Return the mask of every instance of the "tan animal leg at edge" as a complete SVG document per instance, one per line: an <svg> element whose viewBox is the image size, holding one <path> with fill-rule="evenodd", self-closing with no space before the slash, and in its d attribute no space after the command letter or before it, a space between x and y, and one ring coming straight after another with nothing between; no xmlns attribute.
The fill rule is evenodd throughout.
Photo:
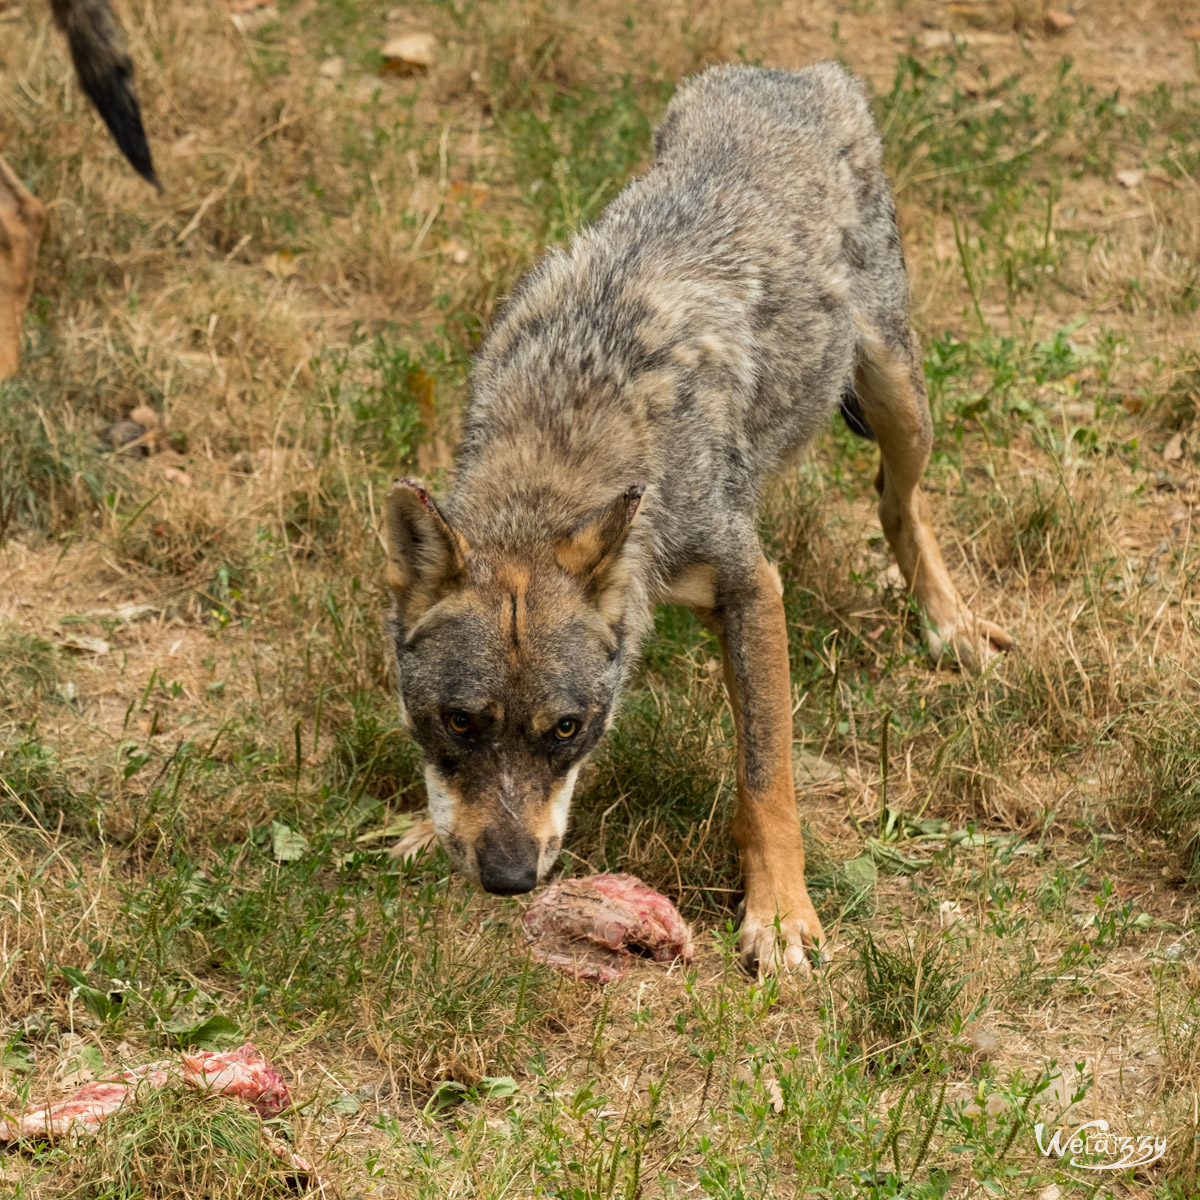
<svg viewBox="0 0 1200 1200"><path fill-rule="evenodd" d="M32 294L37 253L46 221L45 207L25 186L4 160L0 157L0 380L15 375L19 363L23 317Z"/></svg>

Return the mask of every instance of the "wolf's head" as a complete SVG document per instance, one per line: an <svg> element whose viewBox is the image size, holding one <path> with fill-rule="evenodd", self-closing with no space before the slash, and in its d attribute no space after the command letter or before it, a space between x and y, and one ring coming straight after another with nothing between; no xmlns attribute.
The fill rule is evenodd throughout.
<svg viewBox="0 0 1200 1200"><path fill-rule="evenodd" d="M630 532L644 489L631 487L547 539L510 539L503 550L472 544L416 481L400 480L387 499L388 581L395 599L392 625L404 722L424 752L430 817L455 866L492 893L515 894L531 890L558 858L577 774L609 723L625 674L630 643Z"/></svg>

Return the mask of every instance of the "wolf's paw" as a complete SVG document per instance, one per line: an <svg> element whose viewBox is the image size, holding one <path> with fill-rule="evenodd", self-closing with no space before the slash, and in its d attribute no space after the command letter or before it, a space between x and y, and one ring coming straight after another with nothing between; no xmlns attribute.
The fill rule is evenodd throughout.
<svg viewBox="0 0 1200 1200"><path fill-rule="evenodd" d="M975 673L983 671L997 656L1013 649L1014 639L997 624L978 618L968 610L963 612L948 630L940 631L931 630L929 634L930 653L935 662L940 662L944 655L956 660L963 669Z"/></svg>
<svg viewBox="0 0 1200 1200"><path fill-rule="evenodd" d="M812 975L811 952L818 952L821 963L828 960L828 952L820 921L805 890L786 911L778 912L772 905L760 906L746 903L739 938L739 965L749 974L760 977L783 970L794 971L806 977Z"/></svg>
<svg viewBox="0 0 1200 1200"><path fill-rule="evenodd" d="M438 839L432 821L426 818L415 823L389 850L389 857L401 860L406 863L416 858L423 852L436 847Z"/></svg>

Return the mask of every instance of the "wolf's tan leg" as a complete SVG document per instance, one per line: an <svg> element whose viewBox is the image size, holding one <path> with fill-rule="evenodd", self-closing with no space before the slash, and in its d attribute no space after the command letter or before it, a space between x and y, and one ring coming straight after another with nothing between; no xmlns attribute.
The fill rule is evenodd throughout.
<svg viewBox="0 0 1200 1200"><path fill-rule="evenodd" d="M0 157L0 379L11 377L18 369L23 316L32 294L37 253L46 220L45 208L28 190L4 160Z"/></svg>
<svg viewBox="0 0 1200 1200"><path fill-rule="evenodd" d="M740 962L749 971L770 971L782 966L809 971L806 951L824 942L824 934L804 881L804 850L795 797L792 762L792 705L785 618L778 573L761 556L749 590L709 615L721 638L725 678L734 715L738 750L737 784L739 801L732 830L741 854L745 888L745 914L740 936Z"/></svg>
<svg viewBox="0 0 1200 1200"><path fill-rule="evenodd" d="M998 626L977 617L965 603L951 579L932 528L928 502L920 487L932 445L932 432L916 338L912 336L907 354L897 355L873 337L864 344L855 382L862 406L882 449L880 471L876 486L880 493L879 513L882 527L907 583L927 621L930 651L937 660L947 647L967 669L979 669L995 654L1012 648L1012 638Z"/></svg>

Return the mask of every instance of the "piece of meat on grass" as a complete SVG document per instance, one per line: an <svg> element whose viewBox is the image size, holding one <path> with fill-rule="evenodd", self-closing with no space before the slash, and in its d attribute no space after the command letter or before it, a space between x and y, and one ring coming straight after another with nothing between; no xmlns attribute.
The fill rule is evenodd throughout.
<svg viewBox="0 0 1200 1200"><path fill-rule="evenodd" d="M531 941L530 952L534 958L577 980L603 986L622 978L627 973L630 956L627 951L617 950L569 937L544 934Z"/></svg>
<svg viewBox="0 0 1200 1200"><path fill-rule="evenodd" d="M202 1091L229 1095L244 1102L264 1117L275 1116L291 1105L290 1093L282 1077L250 1042L234 1050L223 1052L196 1051L182 1054L182 1065L172 1061L160 1061L116 1073L108 1078L84 1084L70 1097L56 1102L31 1105L19 1118L0 1113L0 1142L22 1139L53 1140L73 1130L96 1133L105 1119L136 1095L139 1087L160 1087L179 1080Z"/></svg>
<svg viewBox="0 0 1200 1200"><path fill-rule="evenodd" d="M71 1096L61 1101L31 1106L19 1118L0 1113L0 1140L34 1139L39 1140L52 1140L63 1136L73 1129L91 1133L97 1132L102 1122L125 1103L141 1084L152 1087L163 1086L171 1072L171 1063L159 1062L121 1072L109 1079L93 1081L83 1085Z"/></svg>
<svg viewBox="0 0 1200 1200"><path fill-rule="evenodd" d="M291 1105L290 1093L282 1077L250 1042L234 1050L223 1052L197 1052L182 1054L185 1081L199 1089L230 1095L247 1103L263 1117L275 1116Z"/></svg>
<svg viewBox="0 0 1200 1200"><path fill-rule="evenodd" d="M690 961L694 951L690 930L671 901L629 874L601 874L554 883L528 907L523 919L526 938L534 957L575 978L604 985L626 974L631 949L660 962Z"/></svg>
<svg viewBox="0 0 1200 1200"><path fill-rule="evenodd" d="M689 963L695 953L690 928L683 920L673 903L666 897L650 888L634 876L626 874L601 874L590 877L591 885L615 904L622 905L635 919L625 932L625 944L647 952L657 962L671 962L680 957Z"/></svg>

